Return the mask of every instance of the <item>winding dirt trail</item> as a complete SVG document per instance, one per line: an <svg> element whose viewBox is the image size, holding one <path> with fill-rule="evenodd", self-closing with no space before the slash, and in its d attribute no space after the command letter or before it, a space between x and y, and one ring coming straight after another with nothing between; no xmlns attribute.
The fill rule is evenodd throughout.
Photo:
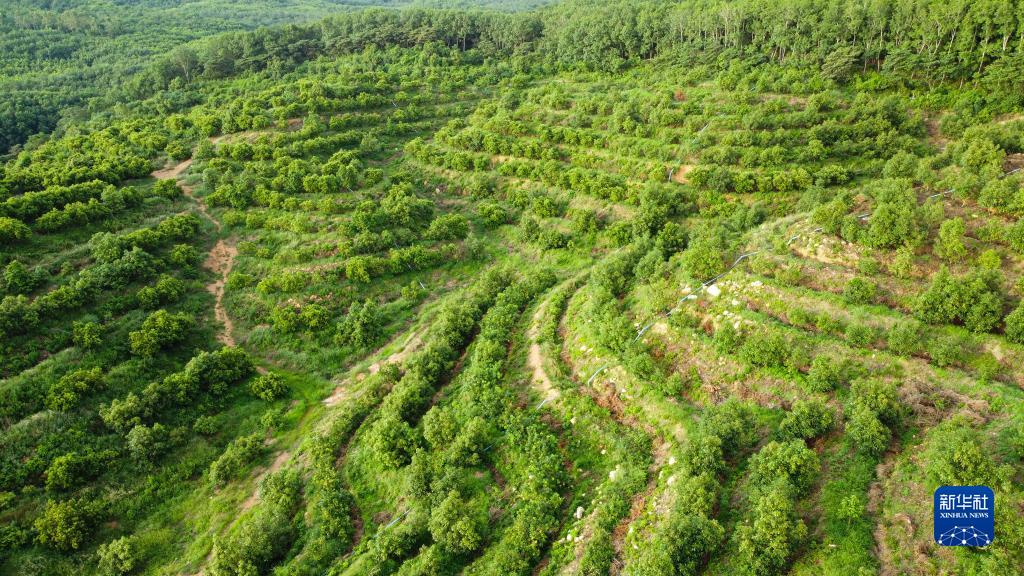
<svg viewBox="0 0 1024 576"><path fill-rule="evenodd" d="M256 487L251 494L242 504L240 508L240 513L252 508L260 499L259 486L263 478L280 470L291 457L290 451L286 450L281 450L276 456L268 468L257 474L257 478L255 483Z"/></svg>
<svg viewBox="0 0 1024 576"><path fill-rule="evenodd" d="M233 337L233 324L223 304L224 293L227 277L231 270L238 252L233 240L226 241L221 238L212 249L203 265L220 277L205 288L215 297L215 317L224 327L223 331L218 333L218 340L227 346L234 347L236 343Z"/></svg>
<svg viewBox="0 0 1024 576"><path fill-rule="evenodd" d="M218 276L219 278L205 287L215 298L214 312L216 320L223 325L223 330L218 332L217 338L222 344L232 347L237 346L233 336L233 324L223 304L223 298L227 277L231 270L238 252L234 239L219 239L209 253L203 265ZM219 233L222 228L221 223L210 214L204 201L195 195L193 187L181 181L180 176L192 165L192 158L180 162L176 165L151 172L151 176L156 179L174 179L187 197L194 203L201 214L214 225Z"/></svg>
<svg viewBox="0 0 1024 576"><path fill-rule="evenodd" d="M376 374L385 364L400 364L422 345L423 330L417 332L407 333L400 336L406 338L401 349L391 354L385 360L375 362L369 367L367 371L369 375ZM334 406L342 403L348 399L350 391L347 382L341 382L335 389L331 395L323 400L323 404L327 406ZM364 377L366 374L356 375L356 378Z"/></svg>
<svg viewBox="0 0 1024 576"><path fill-rule="evenodd" d="M563 341L561 358L580 392L588 397L596 404L608 410L613 420L619 426L635 430L641 430L653 440L652 461L648 471L648 481L644 490L631 496L630 511L620 519L610 534L614 555L610 569L610 574L619 574L622 570L626 536L630 525L640 517L657 486L658 472L667 462L669 454L668 445L651 426L626 413L626 405L620 397L617 386L613 383L603 385L585 386L579 378L579 370L565 349ZM557 407L562 393L552 382L544 367L545 355L539 340L541 324L550 301L546 298L537 308L531 319L527 334L528 350L526 365L533 388L549 406ZM592 539L597 508L593 507L588 514L574 545L573 558L557 571L562 575L575 574L578 570L588 544ZM545 555L534 571L536 575L550 560L550 555ZM607 376L614 374L613 379L620 379L625 376L617 365ZM561 332L566 329L563 317L559 322Z"/></svg>
<svg viewBox="0 0 1024 576"><path fill-rule="evenodd" d="M545 403L555 401L560 397L561 393L553 384L543 365L543 355L539 339L540 323L547 306L546 299L537 309L531 319L527 337L530 344L527 359L527 367Z"/></svg>

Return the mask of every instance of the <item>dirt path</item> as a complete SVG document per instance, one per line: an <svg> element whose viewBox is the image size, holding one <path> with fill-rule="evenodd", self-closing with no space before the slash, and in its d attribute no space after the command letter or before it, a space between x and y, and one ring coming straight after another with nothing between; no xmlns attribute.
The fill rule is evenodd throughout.
<svg viewBox="0 0 1024 576"><path fill-rule="evenodd" d="M531 374L533 382L538 388L545 403L555 401L561 396L560 392L553 384L543 366L543 355L539 341L540 322L548 302L544 301L533 314L527 336L530 344L527 359L527 367Z"/></svg>
<svg viewBox="0 0 1024 576"><path fill-rule="evenodd" d="M179 180L178 185L182 190L186 197L193 201L200 213L213 224L219 232L221 229L221 224L208 211L205 202L194 195L194 187L184 183ZM192 163L192 159L187 159L173 166L152 172L151 177L158 179L173 179L178 180L182 173L190 167Z"/></svg>
<svg viewBox="0 0 1024 576"><path fill-rule="evenodd" d="M190 167L192 163L192 158L183 161L173 166L152 172L151 176L156 179L177 179L184 171Z"/></svg>
<svg viewBox="0 0 1024 576"><path fill-rule="evenodd" d="M231 270L238 252L233 239L225 240L220 238L213 247L204 262L204 266L219 277L205 288L215 297L214 313L216 320L223 324L223 330L217 333L217 340L227 346L235 347L236 343L233 337L233 324L223 305L223 298L227 277ZM158 179L175 179L185 195L194 203L201 214L214 225L218 233L222 227L221 223L210 214L204 201L193 194L194 190L192 186L185 184L178 179L191 165L193 160L187 159L173 166L152 172L151 177Z"/></svg>
<svg viewBox="0 0 1024 576"><path fill-rule="evenodd" d="M256 487L248 498L241 504L240 513L252 508L259 500L259 485L263 478L280 470L289 459L291 454L288 450L284 450L277 455L271 464L269 468L259 474L256 481Z"/></svg>
<svg viewBox="0 0 1024 576"><path fill-rule="evenodd" d="M414 333L408 336L401 349L391 354L383 361L374 362L368 369L369 374L376 374L384 365L389 363L400 364L417 349L422 345L422 332ZM348 398L348 387L343 382L335 388L331 395L322 401L327 406L334 406L339 404Z"/></svg>
<svg viewBox="0 0 1024 576"><path fill-rule="evenodd" d="M218 279L206 287L209 292L215 296L215 318L225 327L218 335L218 340L227 346L234 347L236 343L233 337L233 324L223 305L223 298L227 277L231 270L238 251L233 241L227 241L220 239L211 250L204 264L206 268L218 275Z"/></svg>
<svg viewBox="0 0 1024 576"><path fill-rule="evenodd" d="M691 164L682 164L677 169L673 170L671 178L672 181L677 183L684 184L688 183L687 174L695 167Z"/></svg>

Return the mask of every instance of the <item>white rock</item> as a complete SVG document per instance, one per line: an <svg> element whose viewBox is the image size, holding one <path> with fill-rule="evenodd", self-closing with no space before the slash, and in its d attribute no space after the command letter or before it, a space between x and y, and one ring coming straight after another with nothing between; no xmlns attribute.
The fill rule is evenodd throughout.
<svg viewBox="0 0 1024 576"><path fill-rule="evenodd" d="M575 518L580 520L583 516L584 512L584 508L581 506L577 508L575 512Z"/></svg>
<svg viewBox="0 0 1024 576"><path fill-rule="evenodd" d="M708 294L713 297L718 297L721 293L721 289L715 284L711 284L707 289Z"/></svg>
<svg viewBox="0 0 1024 576"><path fill-rule="evenodd" d="M670 456L668 463L670 466L675 464L676 462L676 460L674 456Z"/></svg>

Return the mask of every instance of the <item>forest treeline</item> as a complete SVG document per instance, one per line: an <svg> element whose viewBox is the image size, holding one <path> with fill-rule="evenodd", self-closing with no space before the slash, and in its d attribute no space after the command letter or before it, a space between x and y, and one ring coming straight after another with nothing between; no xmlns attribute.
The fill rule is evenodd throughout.
<svg viewBox="0 0 1024 576"><path fill-rule="evenodd" d="M0 45L6 46L0 86L8 88L0 103L0 151L23 142L31 133L52 131L61 112L86 104L87 97L100 96L78 116L144 97L182 82L230 77L240 73L269 70L280 74L306 61L360 52L370 47L412 47L437 43L490 56L521 55L534 64L612 71L665 54L705 60L738 58L819 67L825 76L841 81L861 71L885 72L885 83L982 82L994 97L1019 99L1024 91L1024 3L1016 0L863 2L858 0L689 0L680 2L571 0L528 12L432 8L436 6L462 6L466 3L415 2L400 11L390 7L407 3L383 2L315 2L289 17L280 5L263 16L246 9L235 23L200 13L184 20L190 26L175 27L153 17L120 17L103 24L84 1L79 8L56 13L21 9L0 17ZM388 6L345 11L320 20L242 31L254 25L304 19L368 4ZM512 2L512 8L529 7L543 2ZM497 3L479 2L475 6L500 7ZM113 86L108 94L96 87Z"/></svg>
<svg viewBox="0 0 1024 576"><path fill-rule="evenodd" d="M61 117L68 123L87 118L90 113L114 105L120 93L115 90L111 99L105 99L111 88L120 86L159 57L167 54L181 44L213 34L317 19L342 10L370 5L405 4L399 0L256 0L240 4L223 0L147 0L128 2L112 2L105 0L6 0L0 8L0 154L36 133L52 131Z"/></svg>
<svg viewBox="0 0 1024 576"><path fill-rule="evenodd" d="M891 79L929 83L979 81L1007 90L1020 88L1024 69L1024 2L995 0L982 2L925 0L867 3L856 0L773 1L767 0L657 2L571 0L540 11L515 14L457 10L366 10L329 17L321 22L221 35L175 50L134 82L135 90L166 86L176 78L186 81L199 77L222 78L239 72L293 65L319 56L332 57L373 47L416 46L437 42L464 50L479 49L486 55L536 54L544 63L613 71L634 62L667 54L709 58L723 56L818 67L827 76L840 81L857 72L884 71Z"/></svg>

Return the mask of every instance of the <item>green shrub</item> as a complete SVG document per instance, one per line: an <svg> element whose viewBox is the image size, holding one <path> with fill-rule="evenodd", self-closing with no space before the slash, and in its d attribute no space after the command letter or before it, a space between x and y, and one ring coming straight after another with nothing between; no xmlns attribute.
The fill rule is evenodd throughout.
<svg viewBox="0 0 1024 576"><path fill-rule="evenodd" d="M748 405L734 398L730 398L721 403L705 409L703 417L699 425L700 432L707 435L717 437L720 441L723 452L727 455L732 455L752 445L755 440L753 415Z"/></svg>
<svg viewBox="0 0 1024 576"><path fill-rule="evenodd" d="M0 216L0 244L12 244L23 241L31 236L31 231L29 227L17 219Z"/></svg>
<svg viewBox="0 0 1024 576"><path fill-rule="evenodd" d="M789 355L789 346L784 337L777 332L768 330L755 333L750 335L743 344L739 352L741 357L752 365L760 367L781 367L785 365Z"/></svg>
<svg viewBox="0 0 1024 576"><path fill-rule="evenodd" d="M784 439L790 439L797 438L806 440L818 437L829 431L833 427L835 414L825 403L818 400L798 400L794 405L780 424L780 436Z"/></svg>
<svg viewBox="0 0 1024 576"><path fill-rule="evenodd" d="M267 574L277 560L285 554L296 535L296 527L293 518L294 511L301 502L300 494L301 480L297 473L287 470L266 476L259 486L260 503L251 515L244 517L225 536L215 539L210 571L212 576L249 576L257 574Z"/></svg>
<svg viewBox="0 0 1024 576"><path fill-rule="evenodd" d="M897 388L895 383L876 378L862 378L855 381L851 384L849 406L854 409L861 407L865 408L876 414L884 421L890 424L897 424L902 416L903 408L898 396Z"/></svg>
<svg viewBox="0 0 1024 576"><path fill-rule="evenodd" d="M807 536L807 529L797 514L792 489L783 480L773 485L753 501L750 520L738 526L735 535L738 546L739 561L747 573L756 576L768 576L783 573L795 552Z"/></svg>
<svg viewBox="0 0 1024 576"><path fill-rule="evenodd" d="M95 322L79 322L77 321L73 323L72 331L73 333L73 343L84 350L94 350L102 344L102 326Z"/></svg>
<svg viewBox="0 0 1024 576"><path fill-rule="evenodd" d="M909 321L901 321L894 325L889 332L887 344L888 350L894 354L901 356L909 356L916 353L920 350L922 337L922 328L919 322L911 320Z"/></svg>
<svg viewBox="0 0 1024 576"><path fill-rule="evenodd" d="M932 364L941 367L960 365L964 364L966 360L965 342L958 337L940 335L935 337L928 343L927 350Z"/></svg>
<svg viewBox="0 0 1024 576"><path fill-rule="evenodd" d="M155 195L172 200L180 196L182 192L180 188L174 180L170 179L163 179L157 181L154 185L152 190Z"/></svg>
<svg viewBox="0 0 1024 576"><path fill-rule="evenodd" d="M40 284L42 279L40 273L31 271L19 260L13 260L4 268L3 277L4 290L10 294L27 294Z"/></svg>
<svg viewBox="0 0 1024 576"><path fill-rule="evenodd" d="M453 213L440 216L431 222L426 234L427 238L437 241L460 240L465 238L469 232L469 223L465 216Z"/></svg>
<svg viewBox="0 0 1024 576"><path fill-rule="evenodd" d="M845 429L853 447L870 455L877 456L883 453L887 447L891 436L890 430L881 422L876 414L866 406L856 406L847 415L847 421Z"/></svg>
<svg viewBox="0 0 1024 576"><path fill-rule="evenodd" d="M143 462L153 462L168 449L170 433L162 423L155 423L152 427L142 424L136 425L127 433L126 440L129 451L136 460Z"/></svg>
<svg viewBox="0 0 1024 576"><path fill-rule="evenodd" d="M210 465L209 474L211 480L215 486L221 487L239 476L263 451L263 441L259 434L253 434L235 439L214 462Z"/></svg>
<svg viewBox="0 0 1024 576"><path fill-rule="evenodd" d="M913 249L905 246L897 249L889 265L889 269L892 274L899 278L909 278L913 270L914 256Z"/></svg>
<svg viewBox="0 0 1024 576"><path fill-rule="evenodd" d="M250 391L256 396L265 401L273 401L285 396L288 392L288 387L282 376L276 373L267 373L254 378L250 384Z"/></svg>
<svg viewBox="0 0 1024 576"><path fill-rule="evenodd" d="M103 386L103 371L98 367L87 369L80 369L67 373L51 386L48 392L46 401L47 407L53 410L66 412L75 409L81 402L84 397L99 389Z"/></svg>
<svg viewBox="0 0 1024 576"><path fill-rule="evenodd" d="M381 339L384 320L382 312L375 301L368 299L361 303L357 302L351 304L345 317L336 327L335 342L340 345L351 345L359 349L371 347Z"/></svg>
<svg viewBox="0 0 1024 576"><path fill-rule="evenodd" d="M428 524L431 535L437 543L453 554L466 554L477 550L482 544L484 523L481 518L473 515L471 510L455 491L450 491L445 499L432 510Z"/></svg>
<svg viewBox="0 0 1024 576"><path fill-rule="evenodd" d="M845 335L848 341L852 346L865 347L869 347L873 345L877 337L877 331L871 326L857 322L852 322L847 326Z"/></svg>
<svg viewBox="0 0 1024 576"><path fill-rule="evenodd" d="M997 483L997 467L991 456L991 450L982 444L982 439L972 423L961 417L957 417L941 424L930 433L926 449L922 457L922 462L926 463L926 469L929 480L935 485L993 485Z"/></svg>
<svg viewBox="0 0 1024 576"><path fill-rule="evenodd" d="M850 304L868 304L874 301L876 295L877 289L875 284L866 279L858 277L854 277L847 282L843 290L843 295Z"/></svg>
<svg viewBox="0 0 1024 576"><path fill-rule="evenodd" d="M511 221L511 216L505 208L499 204L491 202L481 202L477 207L477 212L484 221L487 226L494 227L510 223Z"/></svg>
<svg viewBox="0 0 1024 576"><path fill-rule="evenodd" d="M73 499L60 501L48 500L42 513L34 522L34 526L38 534L37 539L40 543L56 550L65 552L80 549L87 542L96 523L98 512L96 504L84 499Z"/></svg>
<svg viewBox="0 0 1024 576"><path fill-rule="evenodd" d="M937 239L934 246L935 253L938 257L948 261L959 262L963 260L967 254L967 250L964 241L964 237L966 230L964 222L961 218L954 218L943 222L940 227Z"/></svg>
<svg viewBox="0 0 1024 576"><path fill-rule="evenodd" d="M736 351L742 342L742 336L732 323L725 321L714 331L713 338L714 344L717 350L722 353L731 353Z"/></svg>
<svg viewBox="0 0 1024 576"><path fill-rule="evenodd" d="M1024 304L1021 304L1005 318L1005 337L1010 341L1019 344L1024 344Z"/></svg>
<svg viewBox="0 0 1024 576"><path fill-rule="evenodd" d="M998 250L992 249L981 251L977 258L977 266L982 269L989 270L999 270L1002 266L1002 258Z"/></svg>
<svg viewBox="0 0 1024 576"><path fill-rule="evenodd" d="M129 341L131 350L134 354L142 356L154 356L160 349L168 347L184 340L193 324L193 318L187 313L172 314L164 310L159 310L147 316L140 329L129 333Z"/></svg>
<svg viewBox="0 0 1024 576"><path fill-rule="evenodd" d="M720 246L708 241L701 241L693 244L683 252L681 264L689 276L697 280L707 280L723 272L726 268L722 255Z"/></svg>
<svg viewBox="0 0 1024 576"><path fill-rule="evenodd" d="M880 264L876 258L866 256L858 260L857 266L859 272L865 275L870 276L878 274L880 270Z"/></svg>
<svg viewBox="0 0 1024 576"><path fill-rule="evenodd" d="M139 555L135 537L131 536L124 536L100 545L97 551L98 564L100 572L107 576L123 576L132 572L137 566L139 562L138 555Z"/></svg>
<svg viewBox="0 0 1024 576"><path fill-rule="evenodd" d="M1005 300L1001 273L990 270L977 270L966 276L955 279L944 266L935 276L927 290L919 296L915 306L915 315L925 321L932 323L950 323L959 322L973 332L986 332L996 327L1001 319Z"/></svg>
<svg viewBox="0 0 1024 576"><path fill-rule="evenodd" d="M827 392L832 390L847 382L847 362L834 357L823 355L817 355L813 361L807 375L807 381L811 390L815 392Z"/></svg>
<svg viewBox="0 0 1024 576"><path fill-rule="evenodd" d="M820 469L820 465L817 454L806 446L802 439L783 442L771 441L750 459L750 481L753 486L768 486L782 478L794 487L798 494L804 494L810 489Z"/></svg>
<svg viewBox="0 0 1024 576"><path fill-rule="evenodd" d="M116 456L115 452L108 450L98 452L86 447L82 453L74 451L58 456L52 460L46 470L46 486L49 491L57 491L68 490L82 484L98 475L107 464Z"/></svg>

